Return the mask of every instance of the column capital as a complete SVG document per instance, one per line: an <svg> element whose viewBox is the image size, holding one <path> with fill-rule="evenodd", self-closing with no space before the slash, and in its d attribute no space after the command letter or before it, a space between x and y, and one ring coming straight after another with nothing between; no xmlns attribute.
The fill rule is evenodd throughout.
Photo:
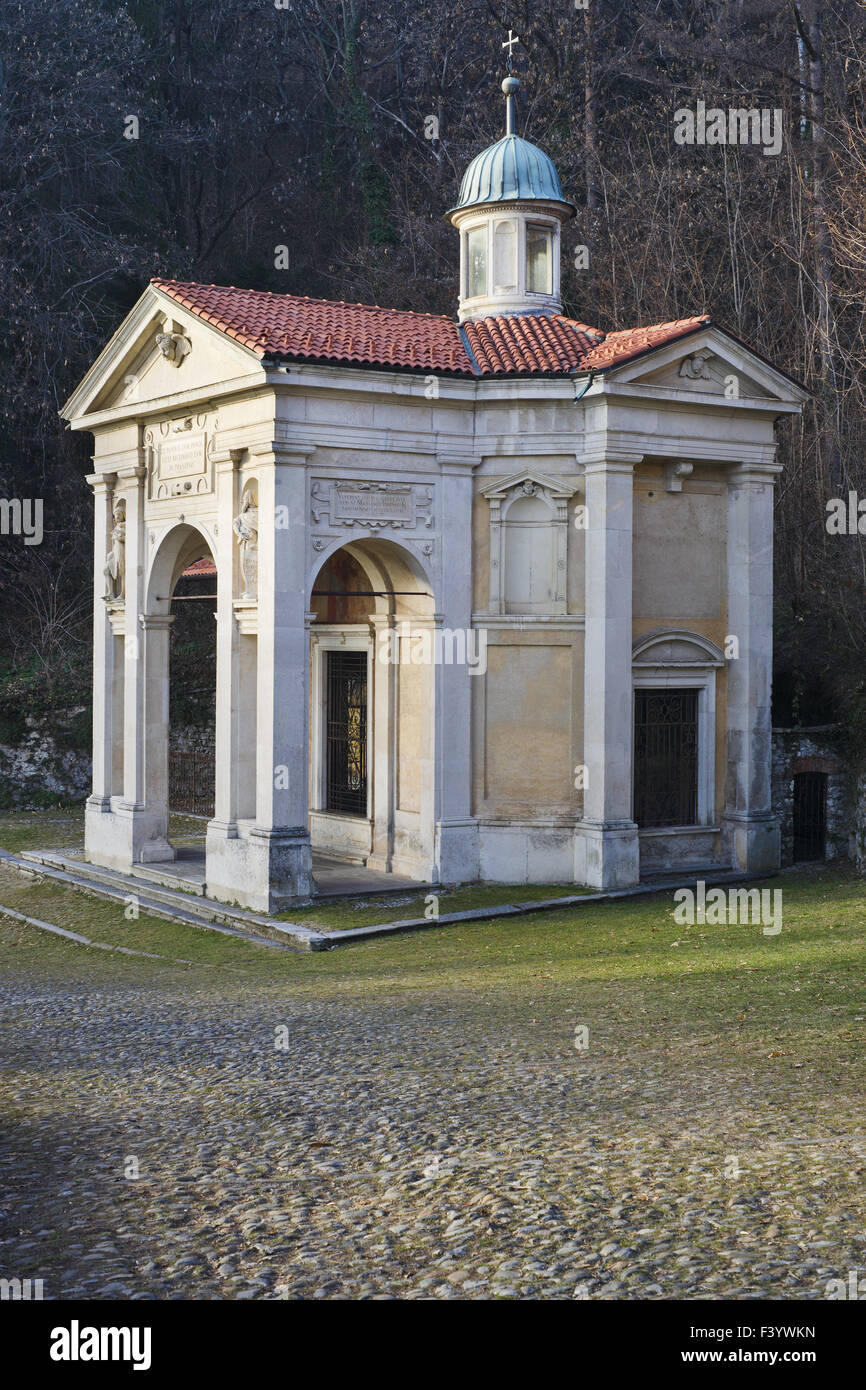
<svg viewBox="0 0 866 1390"><path fill-rule="evenodd" d="M747 462L734 464L729 466L727 476L727 483L729 487L753 484L774 486L776 477L783 471L783 464L774 461L766 463L759 463Z"/></svg>
<svg viewBox="0 0 866 1390"><path fill-rule="evenodd" d="M441 472L445 475L470 475L482 462L481 456L473 456L461 451L437 450L435 458Z"/></svg>
<svg viewBox="0 0 866 1390"><path fill-rule="evenodd" d="M139 463L121 466L117 467L116 474L117 478L125 481L132 480L137 480L140 484L146 476L147 470L145 464Z"/></svg>
<svg viewBox="0 0 866 1390"><path fill-rule="evenodd" d="M635 466L643 461L644 454L628 453L617 450L606 449L602 452L585 456L583 462L585 475L596 473L632 473Z"/></svg>
<svg viewBox="0 0 866 1390"><path fill-rule="evenodd" d="M244 449L235 447L222 447L211 450L211 458L217 472L231 472L237 470L240 464Z"/></svg>
<svg viewBox="0 0 866 1390"><path fill-rule="evenodd" d="M147 631L158 631L163 630L168 631L175 620L175 615L171 614L151 614L139 613L138 618L140 626Z"/></svg>
<svg viewBox="0 0 866 1390"><path fill-rule="evenodd" d="M95 492L112 490L115 486L117 481L117 472L112 472L100 473L98 472L85 475L85 480Z"/></svg>

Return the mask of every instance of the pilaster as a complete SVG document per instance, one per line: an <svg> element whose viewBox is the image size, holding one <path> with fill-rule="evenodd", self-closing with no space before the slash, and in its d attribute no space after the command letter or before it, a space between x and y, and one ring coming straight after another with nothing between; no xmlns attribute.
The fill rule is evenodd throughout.
<svg viewBox="0 0 866 1390"><path fill-rule="evenodd" d="M781 471L781 465L756 466L745 464L731 468L728 479L727 578L728 631L738 639L738 658L727 663L726 803L723 824L730 839L733 867L748 872L773 871L780 863L780 829L771 804L771 710L773 586L773 507L774 475Z"/></svg>
<svg viewBox="0 0 866 1390"><path fill-rule="evenodd" d="M596 888L631 886L639 881L639 847L637 827L632 818L632 747L633 743L632 656L632 563L633 469L641 457L617 454L588 459L585 465L587 521L584 728L584 813L577 830L585 842L585 881Z"/></svg>

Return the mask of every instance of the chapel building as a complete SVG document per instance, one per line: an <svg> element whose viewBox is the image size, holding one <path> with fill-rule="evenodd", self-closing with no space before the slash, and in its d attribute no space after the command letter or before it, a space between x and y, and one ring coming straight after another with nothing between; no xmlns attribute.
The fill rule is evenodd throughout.
<svg viewBox="0 0 866 1390"><path fill-rule="evenodd" d="M65 419L94 436L95 549L93 790L86 807L86 858L117 870L156 865L169 877L176 852L169 833L169 653L175 586L200 561L216 573L216 696L213 813L207 824L204 882L210 897L267 912L314 894L318 856L430 884L476 881L628 887L650 872L771 871L779 863L779 829L769 802L775 422L800 410L808 394L799 384L703 314L662 324L606 331L563 315L559 274L573 212L549 156L515 133L516 78L506 78L507 134L469 164L451 217L460 296L456 318L154 278L65 406Z"/></svg>

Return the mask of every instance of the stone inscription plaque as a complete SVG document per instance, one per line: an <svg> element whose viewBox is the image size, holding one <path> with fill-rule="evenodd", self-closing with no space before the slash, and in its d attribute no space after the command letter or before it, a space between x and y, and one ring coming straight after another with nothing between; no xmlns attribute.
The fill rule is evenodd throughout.
<svg viewBox="0 0 866 1390"><path fill-rule="evenodd" d="M385 491L334 487L332 491L332 521L370 520L414 525L414 495L412 491Z"/></svg>
<svg viewBox="0 0 866 1390"><path fill-rule="evenodd" d="M200 475L206 471L206 438L204 433L160 441L159 448L158 473L161 480Z"/></svg>

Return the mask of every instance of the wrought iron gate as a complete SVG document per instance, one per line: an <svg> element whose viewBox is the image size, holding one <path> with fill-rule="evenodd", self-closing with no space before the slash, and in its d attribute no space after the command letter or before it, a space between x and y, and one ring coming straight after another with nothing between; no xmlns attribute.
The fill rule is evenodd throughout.
<svg viewBox="0 0 866 1390"><path fill-rule="evenodd" d="M332 651L327 653L326 766L326 809L361 816L367 815L367 655L365 651Z"/></svg>
<svg viewBox="0 0 866 1390"><path fill-rule="evenodd" d="M634 819L640 828L693 825L697 823L697 721L698 691L685 689L639 689L635 693L634 783Z"/></svg>
<svg viewBox="0 0 866 1390"><path fill-rule="evenodd" d="M214 813L215 779L215 764L214 751L181 752L169 750L169 806L171 811L213 817Z"/></svg>
<svg viewBox="0 0 866 1390"><path fill-rule="evenodd" d="M825 859L827 774L819 771L808 771L794 774L793 824L793 858L795 862Z"/></svg>

